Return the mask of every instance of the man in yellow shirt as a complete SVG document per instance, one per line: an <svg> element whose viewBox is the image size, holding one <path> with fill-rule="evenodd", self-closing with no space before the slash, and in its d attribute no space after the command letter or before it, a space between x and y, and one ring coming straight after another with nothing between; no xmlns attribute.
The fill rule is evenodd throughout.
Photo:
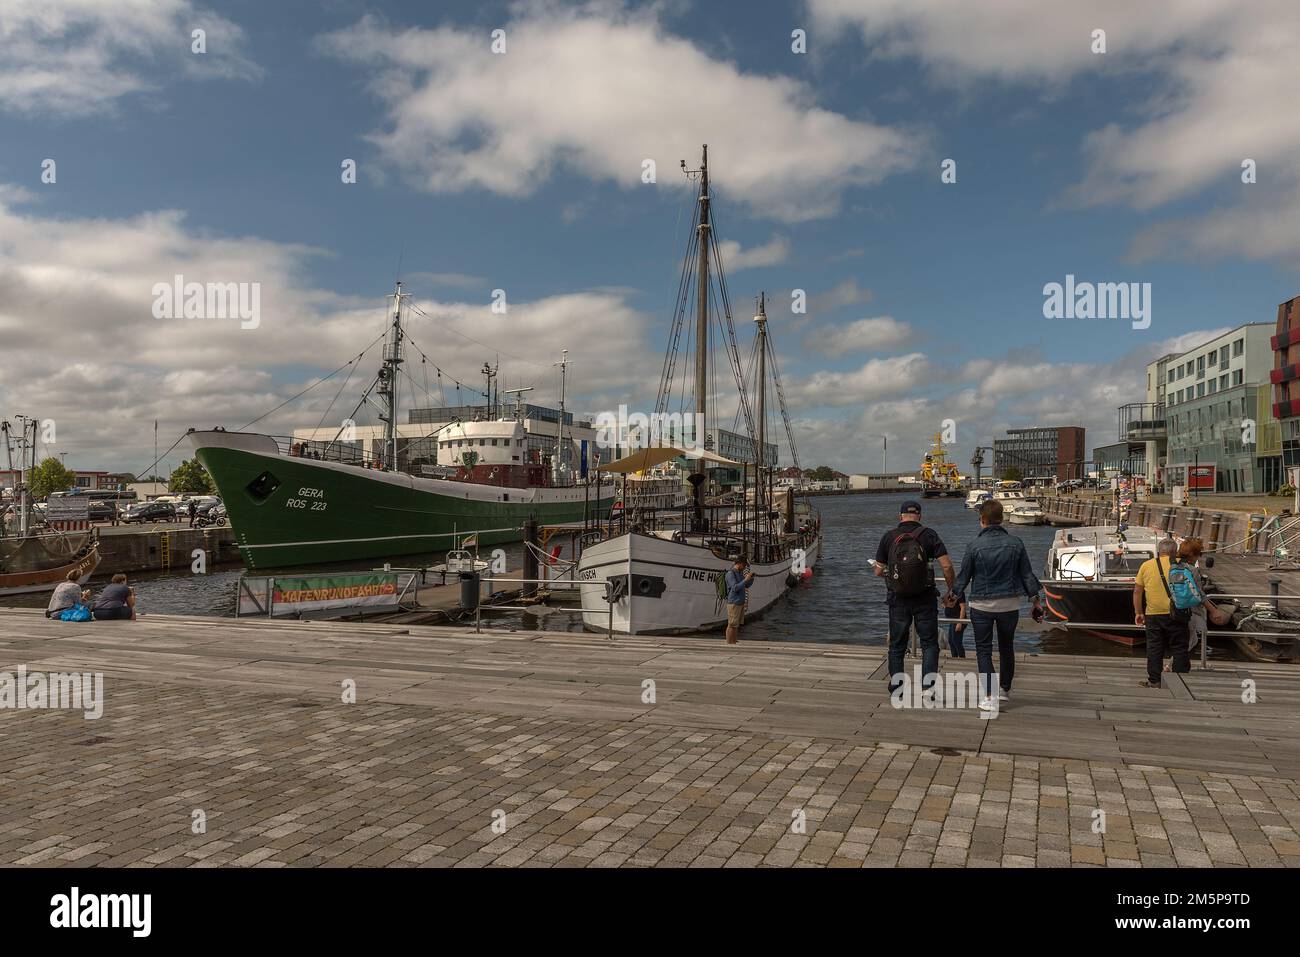
<svg viewBox="0 0 1300 957"><path fill-rule="evenodd" d="M1189 637L1189 624L1187 619L1176 620L1168 583L1168 574L1178 545L1171 539L1162 539L1157 546L1157 558L1146 561L1140 568L1135 581L1133 600L1136 625L1145 626L1146 636L1148 678L1140 683L1144 687L1159 688L1166 649L1171 652L1173 660L1172 670L1176 673L1190 672Z"/></svg>

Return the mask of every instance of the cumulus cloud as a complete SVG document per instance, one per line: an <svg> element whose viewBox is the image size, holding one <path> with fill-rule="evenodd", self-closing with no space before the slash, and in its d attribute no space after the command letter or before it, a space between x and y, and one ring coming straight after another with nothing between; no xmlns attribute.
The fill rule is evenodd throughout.
<svg viewBox="0 0 1300 957"><path fill-rule="evenodd" d="M822 108L806 83L770 72L754 73L712 57L692 42L665 30L655 4L635 11L614 3L592 3L573 9L538 2L517 4L505 25L505 53L493 53L487 31L452 27L398 29L369 16L352 27L320 37L320 49L368 70L371 89L387 110L387 127L371 136L386 158L406 171L417 185L434 193L481 189L511 196L530 195L560 168L641 190L644 160L656 161L658 186L681 187L678 160L697 166L702 143L709 143L714 183L758 214L794 222L836 213L846 188L873 185L915 163L919 145L913 134Z"/></svg>
<svg viewBox="0 0 1300 957"><path fill-rule="evenodd" d="M805 347L829 356L874 350L892 349L905 344L913 337L911 325L888 316L880 316L822 328L805 338L804 343Z"/></svg>
<svg viewBox="0 0 1300 957"><path fill-rule="evenodd" d="M257 79L262 71L244 54L245 40L242 30L228 19L185 0L0 0L0 110L31 115L87 116L113 105L123 97L160 90L179 76ZM196 28L206 31L207 53L193 54L191 34Z"/></svg>
<svg viewBox="0 0 1300 957"><path fill-rule="evenodd" d="M1079 145L1085 172L1063 198L1077 205L1122 203L1147 211L1214 188L1233 197L1224 207L1207 215L1146 227L1129 252L1136 259L1168 254L1221 255L1300 262L1300 113L1292 102L1294 50L1300 47L1300 7L1289 0L1199 0L1176 7L1112 0L1080 4L1003 0L995 4L952 2L915 3L904 0L808 0L816 22L833 34L846 28L856 31L878 56L920 59L937 82L964 87L981 79L1054 91L1070 83L1122 75L1143 92L1109 123L1083 134ZM1241 183L1242 162L1256 161L1257 184ZM1106 30L1107 52L1092 53L1092 31Z"/></svg>
<svg viewBox="0 0 1300 957"><path fill-rule="evenodd" d="M780 264L788 258L790 247L789 241L783 236L775 235L765 244L744 249L735 240L723 240L719 244L723 265L730 273L750 268L765 267Z"/></svg>
<svg viewBox="0 0 1300 957"><path fill-rule="evenodd" d="M134 469L150 462L154 418L166 445L189 426L241 427L354 357L385 332L385 287L364 298L345 296L313 285L307 274L326 253L312 247L247 237L216 237L193 227L179 211L155 211L121 219L44 217L14 201L15 192L0 190L0 342L4 342L4 373L0 373L0 408L54 419L70 466ZM653 324L627 302L628 290L592 289L509 303L506 315L492 313L486 291L480 301L415 295L407 324L413 345L408 354L403 405L473 402L483 382L475 373L485 361L500 361L503 386L535 385L533 399L547 404L558 396L558 351L568 348L570 395L607 390L615 394L653 397L661 345L647 336ZM175 275L197 283L258 283L262 311L257 328L242 329L238 319L154 317L154 284L172 282ZM342 420L378 367L377 348L358 363L257 425L279 435L318 422L347 376L352 375L327 421ZM429 283L411 282L407 291L427 294ZM629 356L646 374L628 374Z"/></svg>

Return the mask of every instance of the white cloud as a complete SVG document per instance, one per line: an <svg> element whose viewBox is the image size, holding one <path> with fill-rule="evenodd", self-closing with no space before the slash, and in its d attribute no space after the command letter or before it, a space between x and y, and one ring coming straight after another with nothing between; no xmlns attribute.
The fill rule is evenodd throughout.
<svg viewBox="0 0 1300 957"><path fill-rule="evenodd" d="M1300 47L1300 6L1290 0L1197 0L1176 5L1100 0L1086 4L1044 3L1039 0L1000 0L996 4L953 2L914 3L907 0L808 0L817 22L830 33L846 26L856 30L879 56L917 58L929 67L935 81L964 88L981 79L1053 91L1071 83L1123 76L1138 93L1123 113L1099 129L1079 132L1085 173L1066 195L1076 204L1126 203L1139 210L1150 210L1213 188L1233 197L1230 206L1207 215L1149 227L1140 234L1130 254L1141 258L1175 252L1300 262L1300 110L1293 105L1294 51ZM1241 184L1241 163L1256 160L1258 183ZM1106 30L1107 53L1091 52L1092 30Z"/></svg>
<svg viewBox="0 0 1300 957"><path fill-rule="evenodd" d="M32 115L86 116L113 106L121 97L160 90L179 76L256 79L262 73L242 52L245 43L242 30L226 18L198 7L187 0L0 0L0 110ZM191 30L202 28L207 34L207 53L192 53Z"/></svg>
<svg viewBox="0 0 1300 957"><path fill-rule="evenodd" d="M933 377L934 369L923 353L911 353L901 356L870 360L856 369L845 371L822 370L793 383L787 392L796 404L807 406L847 406L889 397L899 397L923 387Z"/></svg>
<svg viewBox="0 0 1300 957"><path fill-rule="evenodd" d="M781 235L774 235L766 244L743 250L739 243L733 240L725 240L719 243L723 266L729 272L735 272L749 268L766 267L782 263L788 258L790 247L788 240Z"/></svg>
<svg viewBox="0 0 1300 957"><path fill-rule="evenodd" d="M899 321L889 316L860 319L852 322L818 329L804 340L804 347L832 356L856 352L896 348L908 342L912 336L912 328L908 323Z"/></svg>
<svg viewBox="0 0 1300 957"><path fill-rule="evenodd" d="M385 287L366 298L346 297L314 286L304 277L321 250L252 237L215 237L191 226L180 211L160 211L117 220L44 217L15 205L14 192L0 189L0 331L6 374L0 372L0 409L53 418L70 466L136 469L151 461L153 419L158 419L164 448L186 428L219 425L237 429L360 353L386 327ZM550 363L568 348L570 401L603 389L643 404L653 399L662 343L650 340L651 321L628 304L628 290L594 289L510 303L507 315L492 314L486 292L481 301L438 300L418 295L407 324L412 341L448 373L440 382L435 368L409 349L402 406L458 402L453 376L464 384L459 400L472 403L483 381L475 374L485 360L500 360L503 386L534 385L532 400L550 404L558 398L558 373ZM257 329L242 329L235 319L158 319L153 316L153 286L178 274L193 282L260 282L262 319ZM345 371L262 422L257 428L282 434L302 425L315 425L344 381ZM342 420L379 365L373 348L356 368L327 421ZM407 291L422 292L429 284L411 281Z"/></svg>
<svg viewBox="0 0 1300 957"><path fill-rule="evenodd" d="M698 46L663 29L654 5L635 12L614 3L593 3L574 10L540 2L515 5L513 18L505 23L506 53L493 54L488 30L447 28L399 30L371 18L320 39L323 50L372 70L371 89L388 110L387 128L372 137L387 158L407 171L422 188L436 192L484 189L511 196L530 195L560 167L640 190L643 160L655 160L659 187L680 188L679 159L697 166L702 142L709 144L714 183L758 214L794 222L834 214L847 187L872 185L912 164L919 146L911 134L821 108L804 82L772 73L746 73L733 63L714 60Z"/></svg>

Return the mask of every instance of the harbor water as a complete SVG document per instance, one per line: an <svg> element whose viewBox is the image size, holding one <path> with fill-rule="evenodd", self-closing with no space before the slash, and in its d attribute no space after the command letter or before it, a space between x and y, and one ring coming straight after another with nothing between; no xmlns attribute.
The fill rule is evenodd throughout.
<svg viewBox="0 0 1300 957"><path fill-rule="evenodd" d="M744 625L742 641L780 641L884 645L889 628L885 586L866 562L873 557L883 532L897 524L900 504L912 496L905 493L823 495L809 500L822 516L823 552L811 581L800 585L759 619ZM178 572L131 577L141 613L233 616L241 567L228 565L203 575ZM1026 604L1016 636L1019 650L1043 653L1128 656L1145 654L1096 636L1035 625L1028 616ZM967 509L960 498L923 499L924 523L938 531L958 568L962 553L980 530L977 512ZM581 631L578 615L538 608L538 613L496 612L483 615L484 629ZM1055 529L1050 526L1007 526L1009 531L1024 541L1036 570L1040 572ZM426 556L403 556L392 564L410 567L440 563L446 556L440 553ZM31 595L0 599L5 604L41 607L47 597ZM373 569L377 563L368 561L360 564L317 567L313 572ZM522 566L522 545L505 547L510 569ZM1237 658L1236 650L1211 645L1210 658ZM967 654L973 654L973 644L968 631ZM700 637L717 641L717 633ZM96 590L103 585L98 577L94 584Z"/></svg>

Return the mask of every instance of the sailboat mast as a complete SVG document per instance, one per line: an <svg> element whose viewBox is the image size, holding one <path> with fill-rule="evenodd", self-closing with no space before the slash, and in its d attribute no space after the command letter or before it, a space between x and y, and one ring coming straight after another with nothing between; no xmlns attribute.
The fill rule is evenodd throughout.
<svg viewBox="0 0 1300 957"><path fill-rule="evenodd" d="M766 370L767 337L766 333L765 296L760 292L758 312L754 320L757 326L758 341L757 390L757 434L754 458L756 473L756 490L755 503L761 514L765 514L764 501L765 483L764 478ZM760 527L765 526L765 521Z"/></svg>
<svg viewBox="0 0 1300 957"><path fill-rule="evenodd" d="M398 462L398 450L396 421L398 412L398 380L403 350L402 345L404 337L401 322L401 312L402 300L408 296L402 292L402 282L398 280L394 294L394 312L388 341L385 347L383 366L385 370L384 382L379 390L383 401L385 429L384 438L384 455L389 469L396 470Z"/></svg>
<svg viewBox="0 0 1300 957"><path fill-rule="evenodd" d="M560 412L557 433L556 451L554 459L553 476L553 484L559 485L561 481L564 456L564 431L566 412L567 358L567 350L562 350L562 358L559 364L561 375L560 404Z"/></svg>
<svg viewBox="0 0 1300 957"><path fill-rule="evenodd" d="M695 407L697 424L705 419L708 392L709 322L708 306L709 288L710 203L707 161L707 143L703 147L700 174L701 178L698 231L699 235L698 290L695 368ZM702 457L696 462L695 471L702 476L705 474L705 461ZM695 440L702 449L705 444L705 436L696 435Z"/></svg>

